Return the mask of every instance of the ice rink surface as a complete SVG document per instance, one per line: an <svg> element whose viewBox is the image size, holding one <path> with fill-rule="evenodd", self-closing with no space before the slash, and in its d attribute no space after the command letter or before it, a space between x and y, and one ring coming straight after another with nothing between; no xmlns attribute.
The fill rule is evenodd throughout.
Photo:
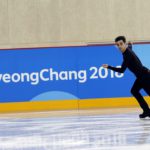
<svg viewBox="0 0 150 150"><path fill-rule="evenodd" d="M6 115L0 116L0 150L138 150L150 150L150 119L140 120L137 112L127 113L123 113L119 112L121 113L91 114L79 113L72 115L67 115L61 116L54 115L41 116L40 114L38 118L38 112L36 117L28 116L8 116Z"/></svg>

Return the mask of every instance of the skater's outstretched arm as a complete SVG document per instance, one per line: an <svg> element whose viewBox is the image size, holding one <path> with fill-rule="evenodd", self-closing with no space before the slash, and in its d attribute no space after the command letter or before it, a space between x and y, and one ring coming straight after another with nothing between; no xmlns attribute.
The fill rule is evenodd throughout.
<svg viewBox="0 0 150 150"><path fill-rule="evenodd" d="M118 68L110 66L107 64L106 64L101 65L105 68L107 68L120 73L124 73L127 67L125 62L124 60L121 66L121 68Z"/></svg>

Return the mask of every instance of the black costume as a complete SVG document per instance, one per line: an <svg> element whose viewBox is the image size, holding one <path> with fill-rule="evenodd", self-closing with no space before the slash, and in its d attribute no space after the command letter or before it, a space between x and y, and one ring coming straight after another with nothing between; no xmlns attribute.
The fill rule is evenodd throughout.
<svg viewBox="0 0 150 150"><path fill-rule="evenodd" d="M132 73L133 71L134 75L138 78L135 81L133 86L131 90L132 95L136 98L142 109L143 109L144 113L148 113L147 117L148 116L150 116L150 111L148 105L139 91L143 88L148 95L150 96L150 70L142 65L141 61L139 59L133 51L128 47L124 53L123 54L123 62L121 68L117 68L110 66L108 66L108 69L114 70L114 71L122 73L126 70L127 67Z"/></svg>

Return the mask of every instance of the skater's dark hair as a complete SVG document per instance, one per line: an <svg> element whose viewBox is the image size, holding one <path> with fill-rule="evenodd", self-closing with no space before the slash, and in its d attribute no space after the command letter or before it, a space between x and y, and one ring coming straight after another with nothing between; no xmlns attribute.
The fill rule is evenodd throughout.
<svg viewBox="0 0 150 150"><path fill-rule="evenodd" d="M121 40L125 43L126 43L126 39L125 36L119 36L115 38L115 42L117 42Z"/></svg>

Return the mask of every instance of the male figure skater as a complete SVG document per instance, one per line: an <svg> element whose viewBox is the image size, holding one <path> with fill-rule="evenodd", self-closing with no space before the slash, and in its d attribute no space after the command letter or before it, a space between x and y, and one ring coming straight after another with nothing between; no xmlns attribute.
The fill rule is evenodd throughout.
<svg viewBox="0 0 150 150"><path fill-rule="evenodd" d="M132 50L132 46L130 43L129 47L126 43L126 38L123 36L118 36L115 40L115 42L117 46L120 50L122 52L123 58L123 62L121 68L117 68L110 66L107 64L103 64L103 67L106 68L113 70L117 72L124 73L127 67L136 77L136 79L131 90L132 95L135 97L138 102L140 106L143 110L143 113L138 116L141 118L150 117L150 110L148 105L141 94L140 95L140 90L143 89L144 89L146 93L150 96L150 70L144 66L143 66L141 62L137 56Z"/></svg>

